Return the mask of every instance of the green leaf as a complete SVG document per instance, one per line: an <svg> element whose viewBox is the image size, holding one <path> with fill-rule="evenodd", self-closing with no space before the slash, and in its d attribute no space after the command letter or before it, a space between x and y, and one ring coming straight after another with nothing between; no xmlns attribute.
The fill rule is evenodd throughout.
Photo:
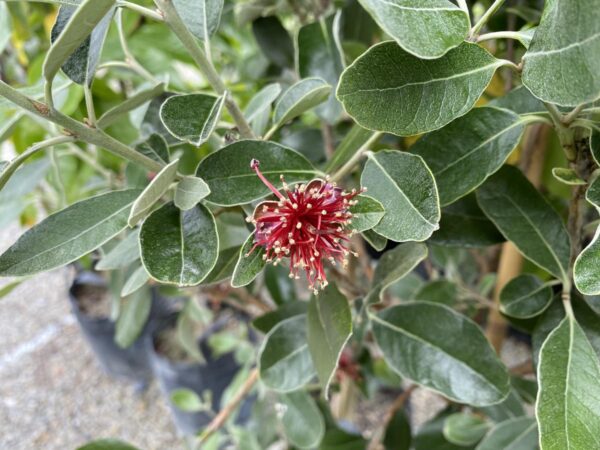
<svg viewBox="0 0 600 450"><path fill-rule="evenodd" d="M287 89L275 105L273 121L277 128L325 101L330 95L332 90L331 86L327 82L320 78L306 78L296 83Z"/></svg>
<svg viewBox="0 0 600 450"><path fill-rule="evenodd" d="M139 194L140 190L126 190L110 192L78 202L46 218L40 223L27 231L5 252L0 257L0 276L23 276L37 273L60 267L74 261L99 247L125 229L131 205Z"/></svg>
<svg viewBox="0 0 600 450"><path fill-rule="evenodd" d="M325 433L325 421L320 411L312 397L306 392L302 391L298 391L287 394L281 395L280 400L284 406L284 410L281 420L284 432L288 440L296 447L302 449L311 449L316 447L321 441Z"/></svg>
<svg viewBox="0 0 600 450"><path fill-rule="evenodd" d="M200 162L197 171L197 176L203 178L212 191L207 200L212 203L223 206L231 206L248 203L266 197L271 192L261 181L250 167L251 160L256 159L260 161L260 168L264 176L272 183L280 184L280 175L284 175L287 183L292 183L300 181L306 181L316 176L316 171L305 157L291 149L272 142L245 140L228 145L209 155Z"/></svg>
<svg viewBox="0 0 600 450"><path fill-rule="evenodd" d="M169 148L165 139L159 134L154 133L149 136L147 140L135 146L135 148L138 152L162 164L168 164L170 159L169 154Z"/></svg>
<svg viewBox="0 0 600 450"><path fill-rule="evenodd" d="M534 418L526 417L520 417L504 421L494 426L487 434L477 447L476 450L496 450L500 449L511 450L537 450L538 446L538 440L537 425Z"/></svg>
<svg viewBox="0 0 600 450"><path fill-rule="evenodd" d="M206 406L195 392L189 389L185 388L179 388L171 391L170 396L171 402L179 409L183 411L191 413L195 412L199 412L205 410Z"/></svg>
<svg viewBox="0 0 600 450"><path fill-rule="evenodd" d="M443 435L443 428L448 412L444 411L431 420L423 424L418 430L413 440L415 450L472 450L472 446L467 447L459 446L448 442Z"/></svg>
<svg viewBox="0 0 600 450"><path fill-rule="evenodd" d="M216 264L219 248L219 240L213 215L206 207L200 204L187 211L181 211L173 203L169 203L156 210L146 219L141 228L140 239L142 262L152 278L163 283L184 286L193 286L199 284L210 272Z"/></svg>
<svg viewBox="0 0 600 450"><path fill-rule="evenodd" d="M115 336L115 341L120 347L125 348L129 347L137 340L145 326L149 317L152 303L151 295L149 289L139 289L130 296L124 299L121 308L118 319L116 323Z"/></svg>
<svg viewBox="0 0 600 450"><path fill-rule="evenodd" d="M365 195L360 195L355 199L359 202L348 209L352 214L352 221L349 228L358 232L362 232L370 229L374 227L378 224L385 213L385 210L383 206L380 202L369 196Z"/></svg>
<svg viewBox="0 0 600 450"><path fill-rule="evenodd" d="M383 293L385 289L393 283L401 279L408 274L423 260L427 257L428 251L426 245L419 243L406 243L386 252L381 258L375 270L371 290L365 299L366 304L375 303L383 299Z"/></svg>
<svg viewBox="0 0 600 450"><path fill-rule="evenodd" d="M307 319L305 315L300 315L281 321L266 335L265 340L259 354L259 363L260 377L264 385L271 389L281 392L288 392L296 390L310 382L316 374L307 344Z"/></svg>
<svg viewBox="0 0 600 450"><path fill-rule="evenodd" d="M327 163L325 170L328 173L333 173L335 169L339 168L349 161L352 156L365 144L366 144L373 135L372 131L361 127L355 123L336 149L331 159Z"/></svg>
<svg viewBox="0 0 600 450"><path fill-rule="evenodd" d="M600 60L596 57L600 52L600 23L595 15L590 13L598 4L593 0L546 0L541 20L528 50L523 57L523 69L522 76L523 84L537 97L544 101L564 106L575 106L595 100L600 97ZM576 32L565 32L565 30L576 30Z"/></svg>
<svg viewBox="0 0 600 450"><path fill-rule="evenodd" d="M443 429L444 436L448 441L457 445L466 446L475 444L483 438L490 426L486 421L479 417L472 414L464 413L456 413L448 416L445 421Z"/></svg>
<svg viewBox="0 0 600 450"><path fill-rule="evenodd" d="M304 301L295 301L291 302L285 303L275 310L262 315L252 321L252 325L258 330L264 333L268 333L275 326L280 322L291 317L307 314L308 308L308 304Z"/></svg>
<svg viewBox="0 0 600 450"><path fill-rule="evenodd" d="M511 111L488 107L474 109L441 129L428 134L421 138L410 148L410 152L421 156L432 171L436 181L441 205L447 205L466 195L482 184L487 178L501 167L521 139L525 126L519 116Z"/></svg>
<svg viewBox="0 0 600 450"><path fill-rule="evenodd" d="M137 448L126 443L122 441L114 439L99 439L101 440L96 440L78 448L77 450L138 450Z"/></svg>
<svg viewBox="0 0 600 450"><path fill-rule="evenodd" d="M271 83L262 88L249 102L244 112L247 122L253 122L267 111L270 112L271 105L281 93L281 85L278 83Z"/></svg>
<svg viewBox="0 0 600 450"><path fill-rule="evenodd" d="M596 295L600 294L600 271L598 270L600 263L600 228L599 226L592 240L577 257L574 267L574 279L575 285L580 292L586 295Z"/></svg>
<svg viewBox="0 0 600 450"><path fill-rule="evenodd" d="M593 129L590 135L590 148L593 158L596 163L600 165L600 131Z"/></svg>
<svg viewBox="0 0 600 450"><path fill-rule="evenodd" d="M203 284L210 284L220 282L232 276L234 269L239 257L241 246L235 246L220 250L218 258L215 267L203 281Z"/></svg>
<svg viewBox="0 0 600 450"><path fill-rule="evenodd" d="M501 170L491 177L477 192L477 199L482 210L508 240L512 241L523 255L561 280L567 280L570 254L570 239L561 218L546 200L517 168L510 166L504 166Z"/></svg>
<svg viewBox="0 0 600 450"><path fill-rule="evenodd" d="M509 316L521 319L525 319L534 317L542 313L550 304L553 298L553 292L550 285L542 282L539 278L533 275L525 274L514 278L502 288L500 295L500 310L505 314Z"/></svg>
<svg viewBox="0 0 600 450"><path fill-rule="evenodd" d="M191 209L203 199L210 194L210 189L206 182L199 177L185 177L178 183L175 191L174 202L177 207L184 211Z"/></svg>
<svg viewBox="0 0 600 450"><path fill-rule="evenodd" d="M16 288L22 283L29 278L19 278L21 279L16 279L0 286L0 299L8 295Z"/></svg>
<svg viewBox="0 0 600 450"><path fill-rule="evenodd" d="M135 229L130 233L98 261L95 267L96 270L113 270L123 268L140 258L139 241L139 230Z"/></svg>
<svg viewBox="0 0 600 450"><path fill-rule="evenodd" d="M323 391L324 397L328 398L329 385L335 373L341 353L352 332L352 316L348 300L337 288L334 284L329 284L318 296L313 296L309 304L307 317L308 323L308 335L307 335L309 351Z"/></svg>
<svg viewBox="0 0 600 450"><path fill-rule="evenodd" d="M2 53L5 49L10 40L11 32L12 32L11 17L6 3L0 3L0 53Z"/></svg>
<svg viewBox="0 0 600 450"><path fill-rule="evenodd" d="M581 179L573 169L556 167L552 169L552 174L554 178L563 183L567 185L584 185L586 184L585 180Z"/></svg>
<svg viewBox="0 0 600 450"><path fill-rule="evenodd" d="M215 33L219 26L224 0L173 0L173 4L179 15L190 32L199 39L208 42L211 35Z"/></svg>
<svg viewBox="0 0 600 450"><path fill-rule="evenodd" d="M538 368L538 378L540 387L536 407L536 413L540 434L540 445L542 449L591 449L600 447L600 386L597 382L600 378L600 364L597 356L580 326L572 317L566 317L548 337L542 346Z"/></svg>
<svg viewBox="0 0 600 450"><path fill-rule="evenodd" d="M443 209L440 222L440 227L438 231L434 232L429 241L438 245L450 247L483 247L497 244L506 241L496 227L485 215L477 203L475 194L470 194Z"/></svg>
<svg viewBox="0 0 600 450"><path fill-rule="evenodd" d="M435 280L427 283L420 287L413 295L414 300L428 301L434 303L444 304L450 306L455 305L458 295L458 286L450 280L443 279L441 280Z"/></svg>
<svg viewBox="0 0 600 450"><path fill-rule="evenodd" d="M90 85L98 63L101 51L111 20L114 9L115 0L85 0L77 8L66 6L61 7L55 24L52 30L52 45L46 55L43 66L43 75L46 80L51 82L61 67L67 76L77 83Z"/></svg>
<svg viewBox="0 0 600 450"><path fill-rule="evenodd" d="M250 283L254 280L266 265L266 261L263 257L265 253L264 247L260 246L253 250L254 244L254 234L251 234L240 249L239 255L233 274L231 282L232 287L237 288L248 285Z"/></svg>
<svg viewBox="0 0 600 450"><path fill-rule="evenodd" d="M385 432L383 443L386 450L410 450L411 440L412 440L410 424L406 415L402 409L396 411L390 421Z"/></svg>
<svg viewBox="0 0 600 450"><path fill-rule="evenodd" d="M438 392L452 400L476 406L484 406L500 402L508 395L510 386L507 370L499 360L480 328L468 318L445 306L426 302L412 302L387 308L377 314L370 312L373 332L378 345L390 367L401 375Z"/></svg>
<svg viewBox="0 0 600 450"><path fill-rule="evenodd" d="M470 21L468 15L449 0L432 0L425 2L421 2L413 0L360 0L360 2L385 32L393 38L406 51L422 59L432 59L441 57L449 50L461 44L467 36L470 28Z"/></svg>
<svg viewBox="0 0 600 450"><path fill-rule="evenodd" d="M440 211L436 184L431 172L421 157L413 154L391 150L387 150L369 154L361 176L361 186L368 188L368 194L382 204L385 209L385 214L381 220L372 230L389 239L400 242L407 241L425 241L439 227Z"/></svg>
<svg viewBox="0 0 600 450"><path fill-rule="evenodd" d="M127 280L123 286L121 293L121 297L126 297L132 294L140 289L148 282L150 278L146 270L142 265L135 270Z"/></svg>
<svg viewBox="0 0 600 450"><path fill-rule="evenodd" d="M464 43L453 49L437 60L422 60L404 51L394 42L387 41L372 47L345 70L341 77L337 95L347 112L362 126L369 129L405 136L428 132L440 128L469 111L486 88L497 68L504 64L476 44Z"/></svg>
<svg viewBox="0 0 600 450"><path fill-rule="evenodd" d="M488 103L488 106L493 106L499 108L508 109L520 115L537 113L540 114L547 114L548 112L543 102L541 102L538 98L534 97L528 89L522 85L511 90L503 96L494 99Z"/></svg>
<svg viewBox="0 0 600 450"><path fill-rule="evenodd" d="M376 233L372 230L367 230L360 234L367 241L372 248L379 252L383 251L386 247L389 241L384 237Z"/></svg>
<svg viewBox="0 0 600 450"><path fill-rule="evenodd" d="M154 98L159 96L165 92L166 83L160 82L151 88L139 91L139 92L105 112L97 121L97 127L102 129L107 127L115 122L123 115L131 111L132 111L148 102Z"/></svg>
<svg viewBox="0 0 600 450"><path fill-rule="evenodd" d="M343 64L340 52L336 45L336 38L334 30L334 16L323 18L317 22L303 26L298 32L297 41L297 62L299 73L302 78L315 77L321 78L332 86L336 86L343 69ZM342 108L335 96L335 92L331 92L326 103L318 107L316 111L320 118L331 124L335 124L341 116Z"/></svg>
<svg viewBox="0 0 600 450"><path fill-rule="evenodd" d="M163 103L160 109L160 118L163 124L170 133L179 140L187 142L197 147L206 142L214 130L220 117L226 99L226 95L219 97L203 94L186 94L171 96Z"/></svg>
<svg viewBox="0 0 600 450"><path fill-rule="evenodd" d="M501 422L512 418L524 416L526 413L521 399L517 394L515 390L511 389L507 398L501 402L493 405L479 408L485 415L495 422Z"/></svg>
<svg viewBox="0 0 600 450"><path fill-rule="evenodd" d="M165 194L169 189L171 184L176 178L179 160L175 160L166 166L158 173L144 190L135 202L131 210L128 222L130 227L135 226L139 221L145 217L152 208Z"/></svg>
<svg viewBox="0 0 600 450"><path fill-rule="evenodd" d="M294 45L288 32L277 16L268 16L266 17L258 17L252 24L252 30L257 43L265 56L276 65L280 67L292 67L294 62ZM262 13L262 8L258 8Z"/></svg>

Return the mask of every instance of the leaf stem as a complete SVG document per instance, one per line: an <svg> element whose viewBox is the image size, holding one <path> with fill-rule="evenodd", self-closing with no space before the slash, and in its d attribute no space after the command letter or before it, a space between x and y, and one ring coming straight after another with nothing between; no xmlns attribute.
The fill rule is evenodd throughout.
<svg viewBox="0 0 600 450"><path fill-rule="evenodd" d="M503 31L499 32L493 32L480 35L477 37L476 42L480 42L497 39L511 39L521 41L522 37L523 37L522 33L517 32L513 31Z"/></svg>
<svg viewBox="0 0 600 450"><path fill-rule="evenodd" d="M207 57L204 51L198 44L195 38L186 27L176 10L171 0L155 0L155 3L164 16L165 21L186 48L190 55L215 91L220 95L226 94L226 86L214 67ZM226 106L237 126L242 137L248 139L254 139L256 138L251 128L234 99L227 95L226 102Z"/></svg>
<svg viewBox="0 0 600 450"><path fill-rule="evenodd" d="M97 120L96 116L95 109L92 92L91 93L91 88L86 82L83 87L84 91L84 95L89 124L95 128Z"/></svg>
<svg viewBox="0 0 600 450"><path fill-rule="evenodd" d="M72 118L65 115L44 103L32 99L0 80L0 95L13 103L29 112L64 128L70 136L105 149L116 155L142 166L149 171L161 171L162 165L142 154L105 133L101 130L89 127L82 123Z"/></svg>
<svg viewBox="0 0 600 450"><path fill-rule="evenodd" d="M498 10L503 4L505 0L495 0L493 4L490 7L483 15L479 20L472 28L470 34L471 37L474 38L478 35L481 30L489 20Z"/></svg>
<svg viewBox="0 0 600 450"><path fill-rule="evenodd" d="M135 72L147 80L153 83L157 82L156 78L145 69L137 60L133 54L130 50L128 45L123 26L122 15L122 10L118 10L116 16L117 28L120 44L124 54L125 58L125 63Z"/></svg>
<svg viewBox="0 0 600 450"><path fill-rule="evenodd" d="M332 181L338 181L346 175L352 171L352 170L362 157L365 152L373 145L378 141L382 134L381 132L374 132L371 136L355 153L346 163L331 176Z"/></svg>
<svg viewBox="0 0 600 450"><path fill-rule="evenodd" d="M137 4L127 1L118 1L117 4L118 7L123 7L139 13L144 16L152 19L158 21L162 22L164 21L163 17L159 13L155 11Z"/></svg>

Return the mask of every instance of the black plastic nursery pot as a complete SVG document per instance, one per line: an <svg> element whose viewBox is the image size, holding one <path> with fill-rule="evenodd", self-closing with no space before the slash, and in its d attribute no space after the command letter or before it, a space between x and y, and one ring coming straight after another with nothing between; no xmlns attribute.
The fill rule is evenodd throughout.
<svg viewBox="0 0 600 450"><path fill-rule="evenodd" d="M153 302L149 320L139 338L129 348L121 348L115 342L115 323L107 317L89 317L82 309L77 295L81 286L106 287L106 281L96 273L90 272L81 272L77 276L69 292L72 309L83 334L90 346L99 364L108 375L137 383L145 387L152 378L153 374L145 343L145 339L157 325L162 317L167 315L168 307L164 299L160 298L154 290L152 294L152 298L147 300Z"/></svg>
<svg viewBox="0 0 600 450"><path fill-rule="evenodd" d="M181 410L171 402L171 393L178 389L189 389L202 398L205 391L210 391L212 395L212 412L218 412L224 392L228 387L240 369L240 365L236 361L232 352L216 358L211 357L210 351L205 342L210 333L204 335L199 341L199 347L206 360L205 364L172 361L156 351L155 340L158 333L153 333L146 342L151 361L152 369L169 404L173 419L179 431L185 435L195 435L208 425L214 416L206 412L200 412L192 413ZM243 423L249 418L254 399L250 397L243 402L237 414L237 424ZM174 327L176 323L176 316L174 315L166 326Z"/></svg>

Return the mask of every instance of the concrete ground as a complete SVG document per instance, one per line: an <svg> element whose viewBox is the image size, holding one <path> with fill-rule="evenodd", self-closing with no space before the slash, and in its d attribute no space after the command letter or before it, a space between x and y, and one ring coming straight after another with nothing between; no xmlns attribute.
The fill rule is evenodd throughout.
<svg viewBox="0 0 600 450"><path fill-rule="evenodd" d="M123 439L145 450L176 450L184 448L173 427L167 407L155 382L145 394L137 395L130 384L110 378L101 371L71 314L67 293L71 275L66 268L35 277L20 285L6 297L0 299L0 450L73 450L92 439L110 437ZM0 252L8 247L18 235L18 228L0 231ZM9 280L1 279L0 287Z"/></svg>

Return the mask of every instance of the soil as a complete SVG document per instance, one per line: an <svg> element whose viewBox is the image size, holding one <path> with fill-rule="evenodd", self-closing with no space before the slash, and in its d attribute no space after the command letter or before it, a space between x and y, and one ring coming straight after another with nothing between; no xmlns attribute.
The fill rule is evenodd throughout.
<svg viewBox="0 0 600 450"><path fill-rule="evenodd" d="M77 285L74 290L74 295L77 300L78 305L81 311L87 316L93 318L106 318L110 317L112 304L110 294L107 288L101 286L87 285Z"/></svg>

